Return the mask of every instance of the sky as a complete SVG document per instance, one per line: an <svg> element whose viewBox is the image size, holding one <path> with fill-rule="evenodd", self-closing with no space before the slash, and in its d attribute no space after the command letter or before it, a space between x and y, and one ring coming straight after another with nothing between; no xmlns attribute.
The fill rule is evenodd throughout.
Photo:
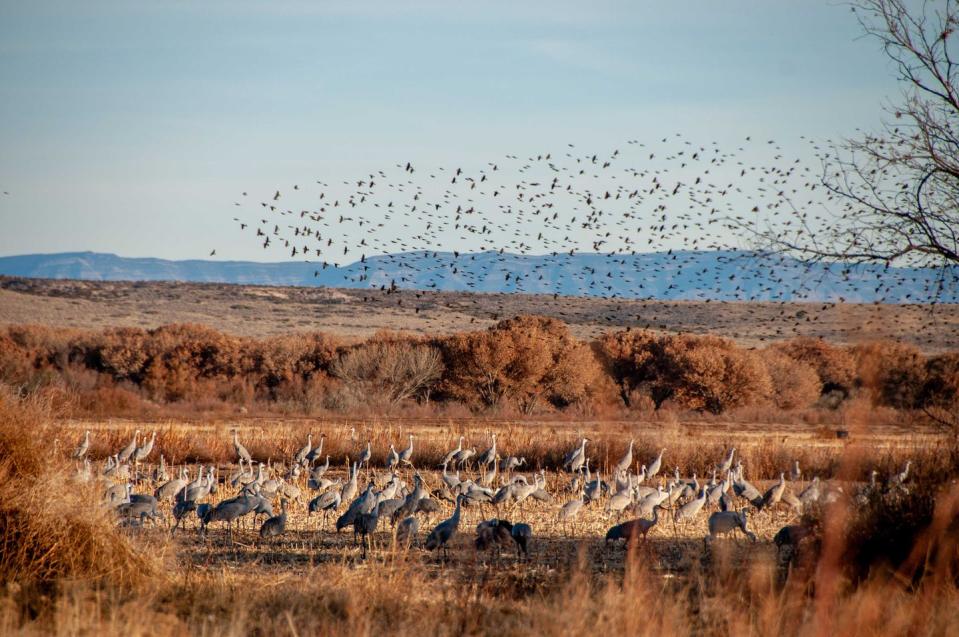
<svg viewBox="0 0 959 637"><path fill-rule="evenodd" d="M648 2L329 2L274 1L24 2L0 0L0 192L0 255L87 250L175 259L206 258L215 246L217 259L283 260L287 255L265 251L231 221L239 192L266 193L288 184L353 178L408 160L419 166L478 165L508 155L547 152L575 143L578 149L605 151L629 139L654 140L675 132L700 143L766 136L798 156L809 152L799 137L828 141L878 127L885 106L900 94L891 67L875 42L864 38L848 8L836 1L791 0Z"/></svg>

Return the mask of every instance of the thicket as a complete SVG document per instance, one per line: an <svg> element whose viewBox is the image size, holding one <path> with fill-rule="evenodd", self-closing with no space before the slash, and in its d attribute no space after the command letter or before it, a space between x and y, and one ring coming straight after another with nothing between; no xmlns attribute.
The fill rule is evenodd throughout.
<svg viewBox="0 0 959 637"><path fill-rule="evenodd" d="M384 331L362 342L348 342L317 331L264 339L238 337L199 325L170 325L151 330L124 328L95 331L69 331L18 325L0 330L0 380L25 395L41 392L75 411L97 414L161 405L265 407L310 412L321 409L336 411L418 405L444 409L459 405L471 410L502 410L525 414L571 409L696 410L717 414L744 407L767 406L783 410L834 407L852 395L875 405L926 414L934 423L959 428L959 352L928 357L912 346L882 341L843 348L815 338L796 338L761 349L745 348L728 339L709 335L663 334L639 329L610 332L591 342L577 340L560 320L536 316L518 316L485 329L432 338Z"/></svg>

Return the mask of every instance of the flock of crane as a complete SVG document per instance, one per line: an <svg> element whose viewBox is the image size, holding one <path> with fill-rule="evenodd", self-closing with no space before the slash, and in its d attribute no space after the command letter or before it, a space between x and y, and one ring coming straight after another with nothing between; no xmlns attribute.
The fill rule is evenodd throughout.
<svg viewBox="0 0 959 637"><path fill-rule="evenodd" d="M325 529L330 515L336 514L335 532L353 528L354 544L361 540L364 558L380 522L391 525L396 544L407 547L419 543L419 514L428 518L441 510L439 499L455 504L452 515L434 526L421 544L428 550L441 549L447 557L449 544L459 529L463 506L494 510L497 515L476 525L475 545L478 550L513 545L519 558L528 558L533 534L531 524L507 521L498 515L506 510L517 512L527 500L553 502L544 469L526 476L519 472L526 458L500 455L495 432L487 449L481 453L463 446L464 439L442 459L438 485L431 492L414 464L414 437L409 435L408 447L398 451L390 444L383 474L371 471L372 445L369 441L353 458L346 479L329 479L329 454L322 463L324 435L314 447L312 435L287 465L256 464L234 428L231 436L238 466L222 477L215 466L200 466L193 480L184 465L173 478L163 457L148 471L139 466L152 454L157 434L141 439L139 430L125 447L107 458L97 475L89 458L89 430L74 452L79 480L108 479L103 498L124 522L138 525L165 520L159 505L167 501L171 506L174 533L191 518L203 539L211 523L225 523L231 544L242 519L251 515L255 526L261 514L266 518L258 528L261 541L286 534L289 502L305 502L303 486L314 496L308 500L307 514L322 514ZM784 506L797 515L813 503L827 503L846 498L862 500L878 489L906 489L911 462L881 485L874 470L870 482L848 496L841 487L814 478L795 495L789 488L785 472L763 493L746 479L742 462L733 447L716 465L709 481L682 477L677 466L671 476L663 471L665 449L635 472L634 441L606 476L591 472L586 437L563 458L562 468L570 477L565 491L573 496L557 510L556 520L567 533L587 507L598 507L614 525L606 532L605 541L645 539L664 514L671 515L674 524L689 524L710 510L704 543L737 530L755 542L757 537L748 527L749 510L762 511ZM792 544L809 533L802 525L785 525L774 538L777 545ZM236 489L236 495L213 504L209 498L220 489ZM790 482L801 484L803 476L797 460L789 472ZM153 493L134 493L134 488L145 483L154 486ZM366 486L361 490L360 475L365 469ZM412 478L412 488L402 476L404 472ZM273 508L279 498L279 515Z"/></svg>

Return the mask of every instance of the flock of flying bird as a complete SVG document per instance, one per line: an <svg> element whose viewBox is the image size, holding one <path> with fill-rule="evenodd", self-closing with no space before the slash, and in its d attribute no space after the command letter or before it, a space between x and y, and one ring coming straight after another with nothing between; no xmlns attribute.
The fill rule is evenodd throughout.
<svg viewBox="0 0 959 637"><path fill-rule="evenodd" d="M390 445L382 475L372 472L372 446L369 442L355 453L346 478L329 479L330 455L323 456L324 435L314 447L312 435L287 465L269 466L255 462L234 429L231 436L238 465L223 477L215 466L201 466L192 481L184 465L173 478L163 456L149 471L139 466L152 454L157 434L141 439L139 430L125 447L109 457L97 475L91 466L89 430L72 455L80 464L77 477L85 482L100 476L110 480L103 497L123 521L136 525L164 520L160 503L171 503L174 532L192 518L203 536L214 522L226 523L231 545L235 528L245 516L266 518L259 528L260 539L268 540L286 533L289 502L303 502L305 493L314 494L306 506L308 515L323 514L323 528L335 513L335 532L352 527L355 543L361 539L364 557L376 529L390 523L396 543L408 547L417 542L420 529L419 514L428 518L441 510L440 500L456 503L452 515L434 526L421 545L428 550L443 549L445 554L459 528L463 506L495 511L497 515L476 525L475 545L479 550L514 544L519 557L528 558L533 534L530 523L506 521L498 513L521 511L526 501L554 502L544 469L527 476L520 472L526 459L501 454L495 432L487 449L480 453L463 445L464 439L442 459L438 484L430 491L422 474L414 466L414 437L410 434L407 448L399 450ZM707 548L714 537L738 530L754 541L756 536L748 527L748 510L765 511L780 506L797 515L814 503L828 503L847 498L863 499L883 488L905 490L911 463L881 485L874 470L870 482L851 495L815 476L797 495L789 489L786 473L763 493L746 479L742 460L737 461L734 447L717 463L709 481L683 477L677 466L671 476L665 469L665 449L637 470L632 443L606 476L591 472L587 446L590 441L587 437L565 455L561 468L570 478L564 491L573 497L557 509L556 520L568 535L583 511L591 506L618 522L607 531L605 541L644 539L660 521L660 511L670 511L673 523L687 525L712 508L708 521ZM809 533L809 529L797 524L784 526L774 539L777 545L795 545ZM209 498L221 489L235 489L237 494L214 503ZM790 481L798 485L804 477L797 461L789 472ZM153 493L134 493L135 485L153 484ZM361 489L360 475L365 469L367 485ZM280 514L274 512L275 500L280 500ZM412 478L411 487L402 473Z"/></svg>
<svg viewBox="0 0 959 637"><path fill-rule="evenodd" d="M527 157L510 155L473 169L455 166L422 169L406 161L338 184L320 180L272 190L269 196L255 199L245 191L235 204L244 212L233 219L265 248L279 247L290 257L316 263L315 275L356 262L344 271L343 285L388 294L399 289L489 291L491 282L499 282L500 290L515 292L569 289L572 282L578 294L612 298L627 288L634 299L652 299L643 286L669 281L666 291L679 287L693 296L671 298L787 301L813 297L824 270L797 271L784 265L784 255L752 253L750 260L732 268L703 265L701 251L734 249L751 233L775 228L789 241L817 229L834 231L836 208L848 215L853 205L827 191L807 162L786 157L777 142L746 140L727 151L716 142L698 145L675 135L647 145L635 139L606 154L583 152L570 144L560 153L546 152ZM936 279L921 271L900 269L874 275L875 298L903 302L928 300L938 295ZM662 252L661 271L637 271L636 254ZM829 275L856 286L859 275L854 268L832 268ZM602 267L571 259L579 253L591 253L604 259ZM548 255L517 270L516 255ZM843 300L834 289L830 300ZM810 141L814 153L822 150Z"/></svg>

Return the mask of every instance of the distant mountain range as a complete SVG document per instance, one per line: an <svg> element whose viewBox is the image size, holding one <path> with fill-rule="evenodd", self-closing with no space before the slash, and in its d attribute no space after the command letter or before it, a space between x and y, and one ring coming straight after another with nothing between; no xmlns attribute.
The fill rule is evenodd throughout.
<svg viewBox="0 0 959 637"><path fill-rule="evenodd" d="M959 302L959 268L945 270L809 264L791 258L730 251L688 251L626 255L611 255L591 253L534 256L492 252L462 254L420 251L370 257L339 268L304 262L259 263L255 262L195 260L174 261L154 258L128 258L111 254L83 252L0 257L0 275L37 278L96 280L212 282L255 285L369 288L395 285L400 288L497 293L512 292L673 300L715 300L888 302L892 303Z"/></svg>

